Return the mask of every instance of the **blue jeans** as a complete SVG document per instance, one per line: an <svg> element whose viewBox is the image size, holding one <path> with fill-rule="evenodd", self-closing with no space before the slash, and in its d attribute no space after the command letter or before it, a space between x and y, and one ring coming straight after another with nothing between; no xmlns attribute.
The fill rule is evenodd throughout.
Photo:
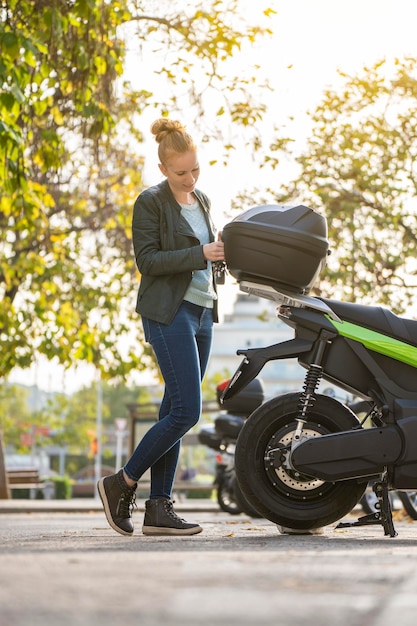
<svg viewBox="0 0 417 626"><path fill-rule="evenodd" d="M172 322L168 326L142 317L145 339L152 345L165 383L165 390L159 413L159 419L143 437L123 469L130 478L137 481L147 469L151 468L151 487L150 498L171 497L173 483L180 453L181 438L198 422L201 414L202 403L201 384L207 365L211 349L213 325L212 309L206 308L184 301Z"/></svg>

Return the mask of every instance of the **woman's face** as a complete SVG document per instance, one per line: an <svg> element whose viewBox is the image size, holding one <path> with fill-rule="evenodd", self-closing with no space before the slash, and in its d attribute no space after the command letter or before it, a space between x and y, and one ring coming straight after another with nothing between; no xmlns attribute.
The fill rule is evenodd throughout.
<svg viewBox="0 0 417 626"><path fill-rule="evenodd" d="M192 150L182 154L175 154L174 152L164 164L159 164L160 170L166 177L171 189L175 195L183 196L194 191L199 175L200 171L196 150Z"/></svg>

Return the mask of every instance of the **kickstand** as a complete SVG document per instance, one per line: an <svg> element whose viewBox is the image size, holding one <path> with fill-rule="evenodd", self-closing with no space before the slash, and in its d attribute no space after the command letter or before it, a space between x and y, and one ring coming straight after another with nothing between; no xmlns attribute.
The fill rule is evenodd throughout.
<svg viewBox="0 0 417 626"><path fill-rule="evenodd" d="M377 482L373 485L373 489L378 499L378 505L379 510L374 513L361 517L355 522L341 522L335 527L338 528L355 527L378 524L382 525L386 536L394 537L398 534L395 529L393 523L391 506L388 494L388 488L386 480L384 480Z"/></svg>

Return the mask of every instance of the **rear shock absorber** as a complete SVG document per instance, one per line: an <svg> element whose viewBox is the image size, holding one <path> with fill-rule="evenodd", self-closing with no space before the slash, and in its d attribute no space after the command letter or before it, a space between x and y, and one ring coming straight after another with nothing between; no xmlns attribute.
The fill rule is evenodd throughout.
<svg viewBox="0 0 417 626"><path fill-rule="evenodd" d="M313 407L316 400L316 392L322 378L323 370L321 364L326 346L330 341L331 335L324 330L320 337L314 363L310 364L305 379L302 392L299 399L298 406L298 415L296 419L297 426L293 436L292 447L300 441L302 435L302 431L304 426L308 420L308 411Z"/></svg>
<svg viewBox="0 0 417 626"><path fill-rule="evenodd" d="M317 364L311 364L308 369L303 386L303 390L300 396L298 406L298 419L306 421L307 413L309 409L313 407L316 399L315 393L319 385L322 378L322 367Z"/></svg>
<svg viewBox="0 0 417 626"><path fill-rule="evenodd" d="M291 449L292 449L301 441L303 428L307 421L307 414L309 409L313 407L316 399L315 392L319 384L322 377L322 369L320 365L315 364L311 364L308 369L305 379L303 390L300 396L298 404L298 415L295 421L297 425L293 435Z"/></svg>

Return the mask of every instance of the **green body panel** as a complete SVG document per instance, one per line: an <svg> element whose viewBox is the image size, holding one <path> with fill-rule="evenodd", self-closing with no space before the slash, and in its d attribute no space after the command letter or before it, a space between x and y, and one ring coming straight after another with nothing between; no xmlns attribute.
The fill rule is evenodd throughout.
<svg viewBox="0 0 417 626"><path fill-rule="evenodd" d="M329 320L335 327L341 335L361 343L368 349L412 366L417 368L417 347L408 344L380 333L357 325L346 321L338 322L329 318Z"/></svg>

